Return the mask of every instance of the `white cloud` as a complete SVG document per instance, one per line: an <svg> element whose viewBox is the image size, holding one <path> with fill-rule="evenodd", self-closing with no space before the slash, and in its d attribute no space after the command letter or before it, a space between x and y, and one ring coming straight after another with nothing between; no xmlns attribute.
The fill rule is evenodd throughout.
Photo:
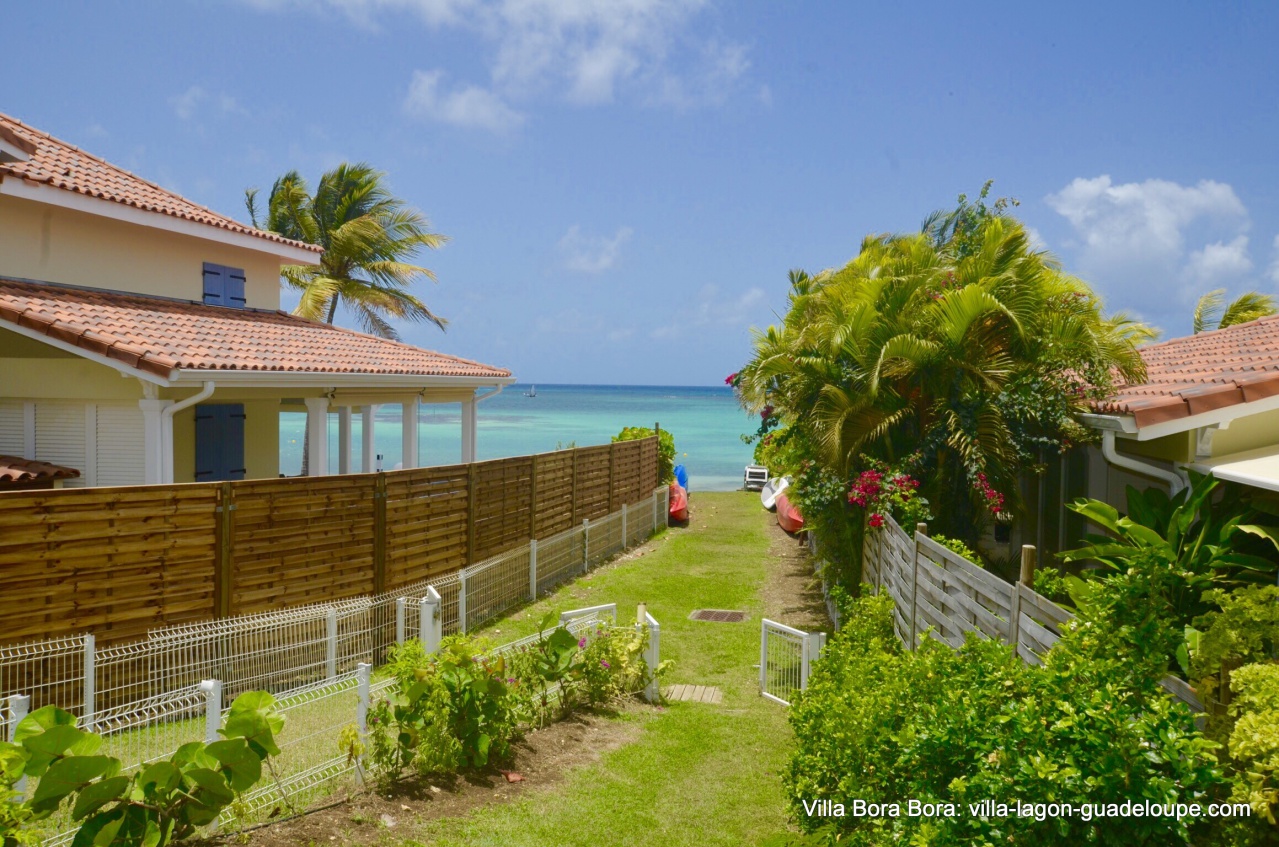
<svg viewBox="0 0 1279 847"><path fill-rule="evenodd" d="M1272 247L1275 257L1269 269L1269 274L1270 280L1276 284L1279 284L1279 235L1276 235Z"/></svg>
<svg viewBox="0 0 1279 847"><path fill-rule="evenodd" d="M1046 242L1039 230L1034 227L1027 225L1025 227L1029 248L1034 251L1046 251L1048 247Z"/></svg>
<svg viewBox="0 0 1279 847"><path fill-rule="evenodd" d="M624 87L646 100L683 107L720 100L749 67L746 45L689 34L695 17L710 5L710 0L318 0L241 0L265 11L337 11L359 26L376 30L389 15L410 13L431 28L452 28L468 33L488 47L489 86L475 90L506 102L523 101L545 92L582 105L613 102Z"/></svg>
<svg viewBox="0 0 1279 847"><path fill-rule="evenodd" d="M629 240L633 233L632 228L622 226L611 236L593 236L584 234L580 226L576 224L570 227L558 243L558 248L563 258L564 267L569 270L584 273L600 273L613 267L618 259L622 246Z"/></svg>
<svg viewBox="0 0 1279 847"><path fill-rule="evenodd" d="M462 127L484 129L496 132L504 132L518 127L524 120L524 116L509 106L493 92L471 85L450 91L442 90L443 71L435 70L429 72L415 71L404 104L405 112L416 117L429 119Z"/></svg>
<svg viewBox="0 0 1279 847"><path fill-rule="evenodd" d="M752 313L765 302L765 291L757 286L742 292L730 292L722 294L715 284L707 284L700 289L694 302L690 304L676 304L673 310L681 315L679 325L666 324L651 331L649 336L654 339L662 339L674 337L684 333L691 327L711 327L720 326L743 327L751 322Z"/></svg>
<svg viewBox="0 0 1279 847"><path fill-rule="evenodd" d="M1105 175L1093 178L1076 178L1060 191L1045 198L1045 202L1069 222L1076 237L1061 244L1061 253L1071 253L1072 270L1101 288L1115 308L1129 308L1156 322L1171 322L1173 332L1182 323L1187 305L1205 291L1231 281L1242 281L1253 268L1247 233L1250 227L1249 212L1229 184L1205 179L1191 186L1159 179L1117 184Z"/></svg>
<svg viewBox="0 0 1279 847"><path fill-rule="evenodd" d="M217 114L248 114L233 96L222 93L212 95L199 85L193 85L180 95L169 99L179 119L186 121L201 117L211 112Z"/></svg>
<svg viewBox="0 0 1279 847"><path fill-rule="evenodd" d="M1218 241L1204 246L1201 250L1193 251L1190 255L1187 265L1187 274L1192 281L1211 287L1223 281L1242 276L1252 270L1253 264L1248 254L1248 236L1240 235L1228 243Z"/></svg>

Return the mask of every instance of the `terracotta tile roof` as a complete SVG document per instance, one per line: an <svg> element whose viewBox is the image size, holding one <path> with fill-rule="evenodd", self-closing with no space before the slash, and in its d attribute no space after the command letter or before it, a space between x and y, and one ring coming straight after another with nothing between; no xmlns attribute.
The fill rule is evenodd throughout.
<svg viewBox="0 0 1279 847"><path fill-rule="evenodd" d="M252 228L203 207L7 115L0 114L0 137L29 154L25 161L8 162L0 161L0 178L18 178L63 189L87 196L113 201L145 211L156 212L285 245L322 253L322 248L286 239L276 234Z"/></svg>
<svg viewBox="0 0 1279 847"><path fill-rule="evenodd" d="M6 455L0 455L0 484L11 483L20 483L80 477L81 472L75 469L58 465Z"/></svg>
<svg viewBox="0 0 1279 847"><path fill-rule="evenodd" d="M1098 413L1131 415L1140 427L1279 395L1279 315L1223 329L1175 339L1142 348L1141 354L1147 368L1147 380L1144 384L1120 386L1113 397L1095 405Z"/></svg>
<svg viewBox="0 0 1279 847"><path fill-rule="evenodd" d="M283 312L223 307L159 297L0 279L0 327L9 322L168 379L175 370L294 372L497 378L510 377L510 371L321 323L306 320Z"/></svg>

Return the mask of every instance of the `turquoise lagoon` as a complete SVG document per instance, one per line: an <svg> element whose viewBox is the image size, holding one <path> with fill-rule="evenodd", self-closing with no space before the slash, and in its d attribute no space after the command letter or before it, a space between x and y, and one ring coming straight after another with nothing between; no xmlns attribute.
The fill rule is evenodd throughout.
<svg viewBox="0 0 1279 847"><path fill-rule="evenodd" d="M687 387L536 385L536 397L525 396L532 386L514 385L479 404L477 452L482 460L552 451L560 447L604 444L626 426L653 426L656 422L675 436L677 462L687 465L692 491L732 490L741 487L744 466L751 463L752 448L741 441L740 435L756 430L759 421L743 412L729 387ZM418 424L420 462L425 465L442 465L460 462L460 404L428 404L422 406ZM401 461L400 405L381 406L375 421L375 445L384 469L394 469ZM300 473L305 414L288 412L281 414L280 449L282 474ZM330 414L330 471L337 472L337 415ZM354 470L360 470L361 420L358 414L353 419Z"/></svg>

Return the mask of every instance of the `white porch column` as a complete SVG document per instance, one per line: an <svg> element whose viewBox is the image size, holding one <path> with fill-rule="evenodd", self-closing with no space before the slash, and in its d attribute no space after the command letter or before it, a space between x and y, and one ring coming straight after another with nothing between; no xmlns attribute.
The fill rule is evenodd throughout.
<svg viewBox="0 0 1279 847"><path fill-rule="evenodd" d="M343 405L339 409L339 445L338 474L351 474L352 432L352 407Z"/></svg>
<svg viewBox="0 0 1279 847"><path fill-rule="evenodd" d="M477 461L477 404L474 398L461 402L461 426L462 462L466 463Z"/></svg>
<svg viewBox="0 0 1279 847"><path fill-rule="evenodd" d="M362 409L362 459L361 472L366 473L374 472L376 468L376 451L374 437L374 421L377 409L377 405L365 405Z"/></svg>
<svg viewBox="0 0 1279 847"><path fill-rule="evenodd" d="M420 398L415 397L410 401L405 401L402 405L402 467L406 469L419 467L419 457L418 444L419 440L418 423L418 415L420 404Z"/></svg>
<svg viewBox="0 0 1279 847"><path fill-rule="evenodd" d="M307 426L308 442L306 446L309 476L329 476L328 463L328 413L329 401L327 397L304 398L307 409Z"/></svg>
<svg viewBox="0 0 1279 847"><path fill-rule="evenodd" d="M144 463L146 484L160 484L164 483L165 447L163 409L172 404L172 401L156 399L141 399L139 404L144 417Z"/></svg>

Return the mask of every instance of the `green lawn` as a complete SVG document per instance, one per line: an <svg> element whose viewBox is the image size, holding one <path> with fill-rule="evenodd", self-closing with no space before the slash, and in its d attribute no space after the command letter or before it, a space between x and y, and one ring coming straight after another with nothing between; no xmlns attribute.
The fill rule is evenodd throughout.
<svg viewBox="0 0 1279 847"><path fill-rule="evenodd" d="M605 755L597 764L579 769L554 788L532 792L510 805L487 807L464 818L438 820L427 825L423 845L582 845L750 845L787 827L780 780L792 741L784 708L764 700L757 691L761 598L768 556L767 519L755 495L696 493L690 528L670 530L653 541L645 555L605 567L512 617L494 623L486 634L502 642L534 631L543 613L617 601L620 623L634 621L636 603L643 601L661 625L661 656L677 663L663 684L684 683L720 686L724 695L722 705L671 703L662 710L641 710L616 717L641 724L639 740ZM695 623L687 618L697 608L742 609L750 614L745 624Z"/></svg>

